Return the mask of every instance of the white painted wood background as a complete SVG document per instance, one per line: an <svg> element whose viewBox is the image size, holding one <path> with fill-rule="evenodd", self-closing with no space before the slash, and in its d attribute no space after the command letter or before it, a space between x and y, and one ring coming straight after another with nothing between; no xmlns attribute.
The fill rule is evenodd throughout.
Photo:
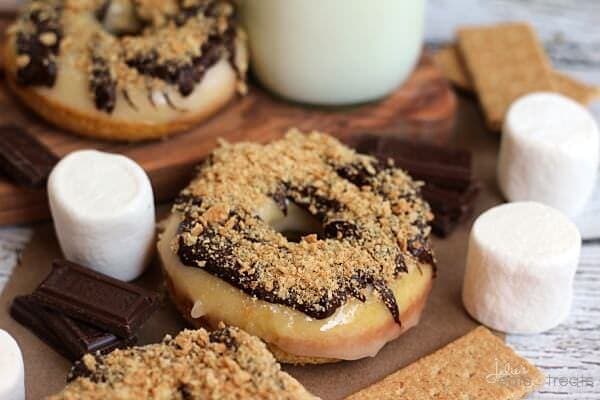
<svg viewBox="0 0 600 400"><path fill-rule="evenodd" d="M575 283L575 296L573 309L570 317L566 323L544 334L529 336L509 335L506 341L519 352L545 371L548 378L544 388L529 398L538 400L560 399L579 400L600 399L600 181L597 193L580 220L579 225L586 238ZM588 82L600 85L600 0L428 0L428 11L426 23L426 40L430 43L439 44L451 41L456 27L463 24L483 24L509 20L527 20L534 24L548 51L556 68L569 73ZM0 291L4 285L17 261L19 252L26 244L32 232L28 227L0 228ZM600 104L592 105L592 110L600 121Z"/></svg>
<svg viewBox="0 0 600 400"><path fill-rule="evenodd" d="M506 340L518 352L542 368L548 378L544 388L529 397L538 400L562 399L579 400L600 399L600 179L596 193L585 211L577 220L583 235L588 239L584 244L575 283L575 296L572 312L567 322L544 334L529 336L509 335ZM555 67L590 83L600 85L600 0L429 0L426 26L428 43L440 44L452 40L455 28L463 24L485 24L501 21L526 20L534 25ZM592 104L592 110L600 122L600 103Z"/></svg>

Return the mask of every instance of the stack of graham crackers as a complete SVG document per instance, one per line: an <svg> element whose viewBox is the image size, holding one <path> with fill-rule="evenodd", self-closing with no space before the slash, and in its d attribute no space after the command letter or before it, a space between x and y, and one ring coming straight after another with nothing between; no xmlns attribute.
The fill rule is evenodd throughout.
<svg viewBox="0 0 600 400"><path fill-rule="evenodd" d="M533 92L558 92L585 105L600 95L600 89L586 84L554 70L535 32L528 23L505 23L492 26L459 28L457 34L457 43L441 49L435 57L438 64L447 78L458 87L467 91L473 91L477 94L489 128L496 131L501 129L504 117L511 103L523 95Z"/></svg>

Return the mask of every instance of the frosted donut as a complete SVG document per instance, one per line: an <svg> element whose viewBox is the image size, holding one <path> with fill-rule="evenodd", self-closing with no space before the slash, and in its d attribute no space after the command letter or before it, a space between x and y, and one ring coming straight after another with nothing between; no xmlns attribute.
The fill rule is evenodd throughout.
<svg viewBox="0 0 600 400"><path fill-rule="evenodd" d="M154 0L33 0L24 7L15 24L10 28L5 51L6 72L9 85L30 108L55 125L82 135L105 139L133 141L162 137L188 128L213 114L222 107L238 92L245 92L247 57L245 34L235 26L233 2L222 0L158 1Z"/></svg>
<svg viewBox="0 0 600 400"><path fill-rule="evenodd" d="M384 345L418 323L434 278L434 258L429 245L429 207L420 197L419 186L400 170L353 151L329 136L318 133L304 134L293 130L281 140L265 145L246 143L222 146L213 153L198 175L179 197L159 239L158 248L170 293L184 317L196 325L216 326L220 321L242 328L266 341L280 361L298 363L319 363L342 359L351 360L375 355Z"/></svg>

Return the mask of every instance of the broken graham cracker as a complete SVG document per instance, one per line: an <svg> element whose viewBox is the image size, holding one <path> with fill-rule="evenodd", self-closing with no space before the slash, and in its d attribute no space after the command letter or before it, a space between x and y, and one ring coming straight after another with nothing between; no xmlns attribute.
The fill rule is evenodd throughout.
<svg viewBox="0 0 600 400"><path fill-rule="evenodd" d="M470 91L475 91L474 87L459 50L456 45L450 45L439 50L435 55L435 59L443 74L450 82L461 90ZM595 99L600 97L600 88L587 84L561 72L553 70L551 77L553 86L555 91L573 99L582 104L587 105Z"/></svg>
<svg viewBox="0 0 600 400"><path fill-rule="evenodd" d="M458 32L459 47L479 97L489 128L497 131L500 130L504 116L510 105L513 101L525 94L538 91L554 91L554 86L552 82L551 65L531 26L525 23L507 23L493 26L460 28Z"/></svg>
<svg viewBox="0 0 600 400"><path fill-rule="evenodd" d="M377 383L351 396L345 400L439 399L500 400L519 399L530 393L543 383L545 377L537 368L521 357L484 327L479 327L429 356L423 358Z"/></svg>

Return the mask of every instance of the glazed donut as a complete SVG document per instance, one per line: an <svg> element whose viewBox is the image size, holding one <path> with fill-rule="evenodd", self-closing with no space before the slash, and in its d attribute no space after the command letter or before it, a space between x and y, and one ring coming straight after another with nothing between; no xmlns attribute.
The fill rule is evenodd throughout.
<svg viewBox="0 0 600 400"><path fill-rule="evenodd" d="M195 325L215 326L221 321L244 329L266 341L280 361L298 363L319 363L337 360L352 360L374 355L388 342L418 323L435 275L435 262L429 243L431 211L420 196L419 185L401 170L356 153L328 135L317 133L304 134L292 129L282 140L263 145L250 143L224 144L212 154L197 176L176 200L171 214L164 223L158 247L169 291L183 316Z"/></svg>
<svg viewBox="0 0 600 400"><path fill-rule="evenodd" d="M245 34L236 26L232 1L213 0L33 0L24 7L9 33L4 53L9 86L30 108L55 125L79 134L104 139L134 141L162 137L188 128L211 115L221 108L238 92L245 93L245 76L248 62Z"/></svg>

